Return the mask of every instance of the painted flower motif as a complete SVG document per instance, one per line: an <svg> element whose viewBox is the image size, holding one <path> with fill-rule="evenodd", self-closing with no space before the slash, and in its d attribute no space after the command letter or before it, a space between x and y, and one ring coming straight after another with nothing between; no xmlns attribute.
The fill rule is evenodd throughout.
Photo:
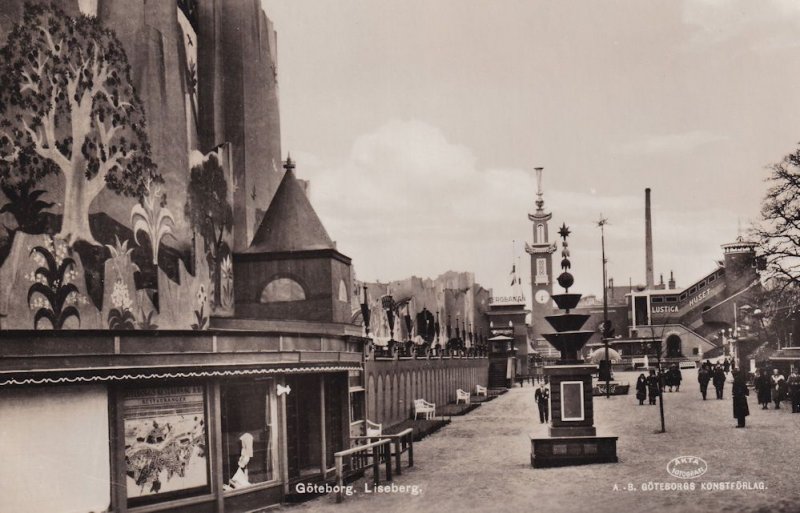
<svg viewBox="0 0 800 513"><path fill-rule="evenodd" d="M36 310L40 308L52 309L50 303L47 299L40 295L35 295L32 299L29 305L31 310Z"/></svg>
<svg viewBox="0 0 800 513"><path fill-rule="evenodd" d="M112 305L116 308L124 310L128 310L132 307L132 303L127 285L121 280L119 279L114 282L111 298Z"/></svg>
<svg viewBox="0 0 800 513"><path fill-rule="evenodd" d="M202 308L206 304L208 296L207 295L205 288L205 286L201 284L198 289L197 296L196 294L197 300L197 304L199 308Z"/></svg>
<svg viewBox="0 0 800 513"><path fill-rule="evenodd" d="M228 255L222 260L221 265L221 277L223 281L229 279L233 279L233 270L232 261L230 255Z"/></svg>

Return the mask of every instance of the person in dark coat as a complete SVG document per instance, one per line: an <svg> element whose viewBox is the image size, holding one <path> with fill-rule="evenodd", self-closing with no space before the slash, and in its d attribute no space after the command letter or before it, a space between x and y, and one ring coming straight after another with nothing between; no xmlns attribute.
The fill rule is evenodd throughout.
<svg viewBox="0 0 800 513"><path fill-rule="evenodd" d="M549 389L544 386L540 386L535 392L535 398L538 408L540 420L540 423L547 423L549 420Z"/></svg>
<svg viewBox="0 0 800 513"><path fill-rule="evenodd" d="M800 376L795 368L792 368L790 375L788 378L787 383L789 398L791 402L792 413L796 413L800 412Z"/></svg>
<svg viewBox="0 0 800 513"><path fill-rule="evenodd" d="M663 373L663 385L664 389L668 388L670 392L674 391L672 390L674 385L673 380L673 376L671 372L671 367L670 369Z"/></svg>
<svg viewBox="0 0 800 513"><path fill-rule="evenodd" d="M644 400L647 398L647 379L643 373L638 377L636 384L636 397L639 401L639 405L643 405Z"/></svg>
<svg viewBox="0 0 800 513"><path fill-rule="evenodd" d="M715 388L716 392L716 397L719 401L723 399L723 394L726 377L722 367L718 364L715 368L712 377L713 384Z"/></svg>
<svg viewBox="0 0 800 513"><path fill-rule="evenodd" d="M700 386L700 390L703 400L706 400L708 385L711 379L711 373L708 368L704 363L698 371L698 381Z"/></svg>
<svg viewBox="0 0 800 513"><path fill-rule="evenodd" d="M651 369L647 378L647 382L649 402L650 405L656 405L656 398L660 395L661 391L660 376L656 375L656 371L653 369Z"/></svg>
<svg viewBox="0 0 800 513"><path fill-rule="evenodd" d="M731 366L730 361L726 358L724 361L723 366L723 370L726 375L729 373Z"/></svg>
<svg viewBox="0 0 800 513"><path fill-rule="evenodd" d="M770 379L767 373L766 369L761 369L754 381L754 386L756 390L758 403L766 410L771 400L771 394Z"/></svg>
<svg viewBox="0 0 800 513"><path fill-rule="evenodd" d="M673 364L668 372L669 372L671 386L674 386L676 392L679 392L682 379L682 374L678 365L677 364Z"/></svg>
<svg viewBox="0 0 800 513"><path fill-rule="evenodd" d="M738 370L734 370L733 375L732 395L733 401L733 415L737 420L737 428L745 428L745 419L749 414L749 409L747 399L749 392L744 375L744 373Z"/></svg>

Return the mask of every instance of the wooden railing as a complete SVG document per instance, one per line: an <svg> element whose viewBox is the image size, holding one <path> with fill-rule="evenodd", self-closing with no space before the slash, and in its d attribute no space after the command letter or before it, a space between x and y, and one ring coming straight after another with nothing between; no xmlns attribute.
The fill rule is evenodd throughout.
<svg viewBox="0 0 800 513"><path fill-rule="evenodd" d="M385 464L386 481L392 481L392 474L391 461L393 455L395 460L395 470L398 475L402 474L401 457L403 453L408 453L408 466L413 467L413 429L409 428L401 432L393 435L369 436L361 436L351 437L351 440L367 441L368 443L360 445L335 453L335 459L337 486L337 502L341 502L343 498L344 482L345 458L349 459L348 471L359 470L367 467L370 459L373 472L373 483L377 486L380 480L380 467L381 463ZM394 444L394 451L391 450Z"/></svg>

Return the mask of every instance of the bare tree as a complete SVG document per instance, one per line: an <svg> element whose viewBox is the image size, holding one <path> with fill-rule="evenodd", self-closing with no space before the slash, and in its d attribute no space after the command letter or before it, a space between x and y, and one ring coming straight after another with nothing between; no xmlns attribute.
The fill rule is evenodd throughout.
<svg viewBox="0 0 800 513"><path fill-rule="evenodd" d="M800 285L800 147L785 157L782 161L771 166L771 173L768 179L769 188L763 201L761 211L762 221L755 231L761 246L761 251L766 259L766 268L768 275L776 279L782 288L791 285Z"/></svg>

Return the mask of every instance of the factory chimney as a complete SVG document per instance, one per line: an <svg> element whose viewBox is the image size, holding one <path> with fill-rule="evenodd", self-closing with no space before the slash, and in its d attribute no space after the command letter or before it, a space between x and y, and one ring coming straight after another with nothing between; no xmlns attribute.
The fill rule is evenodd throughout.
<svg viewBox="0 0 800 513"><path fill-rule="evenodd" d="M646 231L645 235L646 253L646 288L650 290L654 289L653 252L652 230L651 213L651 192L650 188L645 188L645 213Z"/></svg>

